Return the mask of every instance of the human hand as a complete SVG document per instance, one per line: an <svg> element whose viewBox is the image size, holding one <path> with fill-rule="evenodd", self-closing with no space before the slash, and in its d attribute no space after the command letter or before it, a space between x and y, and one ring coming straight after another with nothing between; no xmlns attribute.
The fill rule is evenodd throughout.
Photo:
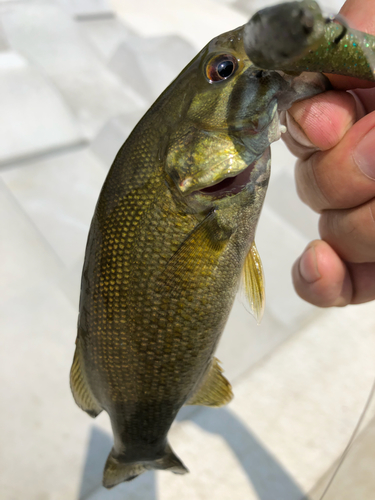
<svg viewBox="0 0 375 500"><path fill-rule="evenodd" d="M341 306L366 302L375 299L375 88L354 90L349 93L344 90L370 87L368 83L345 77L327 75L336 89L293 105L286 115L288 133L283 136L289 148L299 159L296 165L296 180L298 193L303 201L320 214L319 229L322 240L316 240L310 243L293 267L292 275L296 292L307 301L320 307ZM348 0L340 11L353 28L375 34L375 0Z"/></svg>

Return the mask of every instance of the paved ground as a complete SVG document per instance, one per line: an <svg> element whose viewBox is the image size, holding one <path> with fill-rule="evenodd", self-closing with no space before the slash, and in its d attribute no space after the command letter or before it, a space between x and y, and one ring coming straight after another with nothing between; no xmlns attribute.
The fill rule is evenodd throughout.
<svg viewBox="0 0 375 500"><path fill-rule="evenodd" d="M259 327L240 302L236 302L217 354L234 386L235 399L226 409L184 408L171 432L171 444L192 472L183 478L166 472L145 474L133 482L108 491L100 486L103 465L112 443L107 415L101 415L94 421L76 407L69 391L68 374L74 348L80 275L89 224L100 188L115 154L140 116L171 80L208 40L218 34L244 23L254 11L268 3L263 0L157 0L29 0L0 0L0 251L1 341L0 358L1 393L0 432L0 500L154 500L197 499L300 500L310 492L310 499L319 500L362 411L375 376L375 303L324 312L305 303L293 293L289 268L309 240L317 236L317 217L299 202L293 186L293 158L280 142L273 147L273 175L257 234L257 244L264 264L267 288L267 311ZM374 433L374 408L370 408L360 434L324 500L373 499ZM340 1L325 2L330 12L340 8Z"/></svg>

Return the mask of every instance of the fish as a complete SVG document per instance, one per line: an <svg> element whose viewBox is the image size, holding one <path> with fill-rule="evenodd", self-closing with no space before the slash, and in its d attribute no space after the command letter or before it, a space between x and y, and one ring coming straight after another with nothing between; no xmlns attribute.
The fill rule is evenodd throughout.
<svg viewBox="0 0 375 500"><path fill-rule="evenodd" d="M69 379L76 404L93 418L104 410L109 414L115 442L104 467L103 484L107 489L133 479L148 470L168 470L179 475L189 471L168 443L168 432L182 405L200 405L219 407L228 403L233 397L231 386L214 354L241 282L255 318L260 321L264 307L264 288L262 264L253 239L264 200L270 175L270 144L278 139L283 131L278 115L294 102L323 92L330 87L328 79L320 73L288 74L256 67L246 54L243 38L246 25L213 38L186 67L156 101L136 126L119 151L105 181L96 206L89 233L82 275L77 340Z"/></svg>

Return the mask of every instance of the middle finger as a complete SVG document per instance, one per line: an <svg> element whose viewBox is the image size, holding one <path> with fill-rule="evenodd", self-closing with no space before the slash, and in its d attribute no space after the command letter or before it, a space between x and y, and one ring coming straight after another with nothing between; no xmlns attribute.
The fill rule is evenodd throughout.
<svg viewBox="0 0 375 500"><path fill-rule="evenodd" d="M331 210L323 211L319 221L319 231L322 239L330 245L343 260L354 263L375 262L375 199L372 200L356 208L344 210Z"/></svg>

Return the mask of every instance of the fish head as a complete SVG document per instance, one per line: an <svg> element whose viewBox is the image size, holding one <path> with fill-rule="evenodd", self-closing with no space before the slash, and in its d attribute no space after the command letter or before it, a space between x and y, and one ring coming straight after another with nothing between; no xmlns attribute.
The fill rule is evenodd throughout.
<svg viewBox="0 0 375 500"><path fill-rule="evenodd" d="M274 72L263 72L253 65L243 49L242 27L213 39L194 60L185 77L191 76L189 88L184 88L184 94L180 97L186 106L181 115L183 119L177 121L171 134L166 154L165 170L175 191L187 204L203 211L213 205L227 204L224 198L237 195L246 189L254 194L258 185L261 192L265 190L269 176L269 144L280 137L280 130L277 109L277 96L287 85L281 76Z"/></svg>
<svg viewBox="0 0 375 500"><path fill-rule="evenodd" d="M298 85L293 87L294 78L275 71L264 71L255 66L245 53L243 41L243 26L215 38L201 51L176 80L178 100L173 103L176 110L165 153L165 172L172 188L179 198L196 211L204 211L210 208L236 204L253 203L261 206L266 190L270 173L270 144L280 138L282 128L279 121L279 101L286 109L295 99L306 97L306 92L298 93ZM318 93L315 88L311 95Z"/></svg>

